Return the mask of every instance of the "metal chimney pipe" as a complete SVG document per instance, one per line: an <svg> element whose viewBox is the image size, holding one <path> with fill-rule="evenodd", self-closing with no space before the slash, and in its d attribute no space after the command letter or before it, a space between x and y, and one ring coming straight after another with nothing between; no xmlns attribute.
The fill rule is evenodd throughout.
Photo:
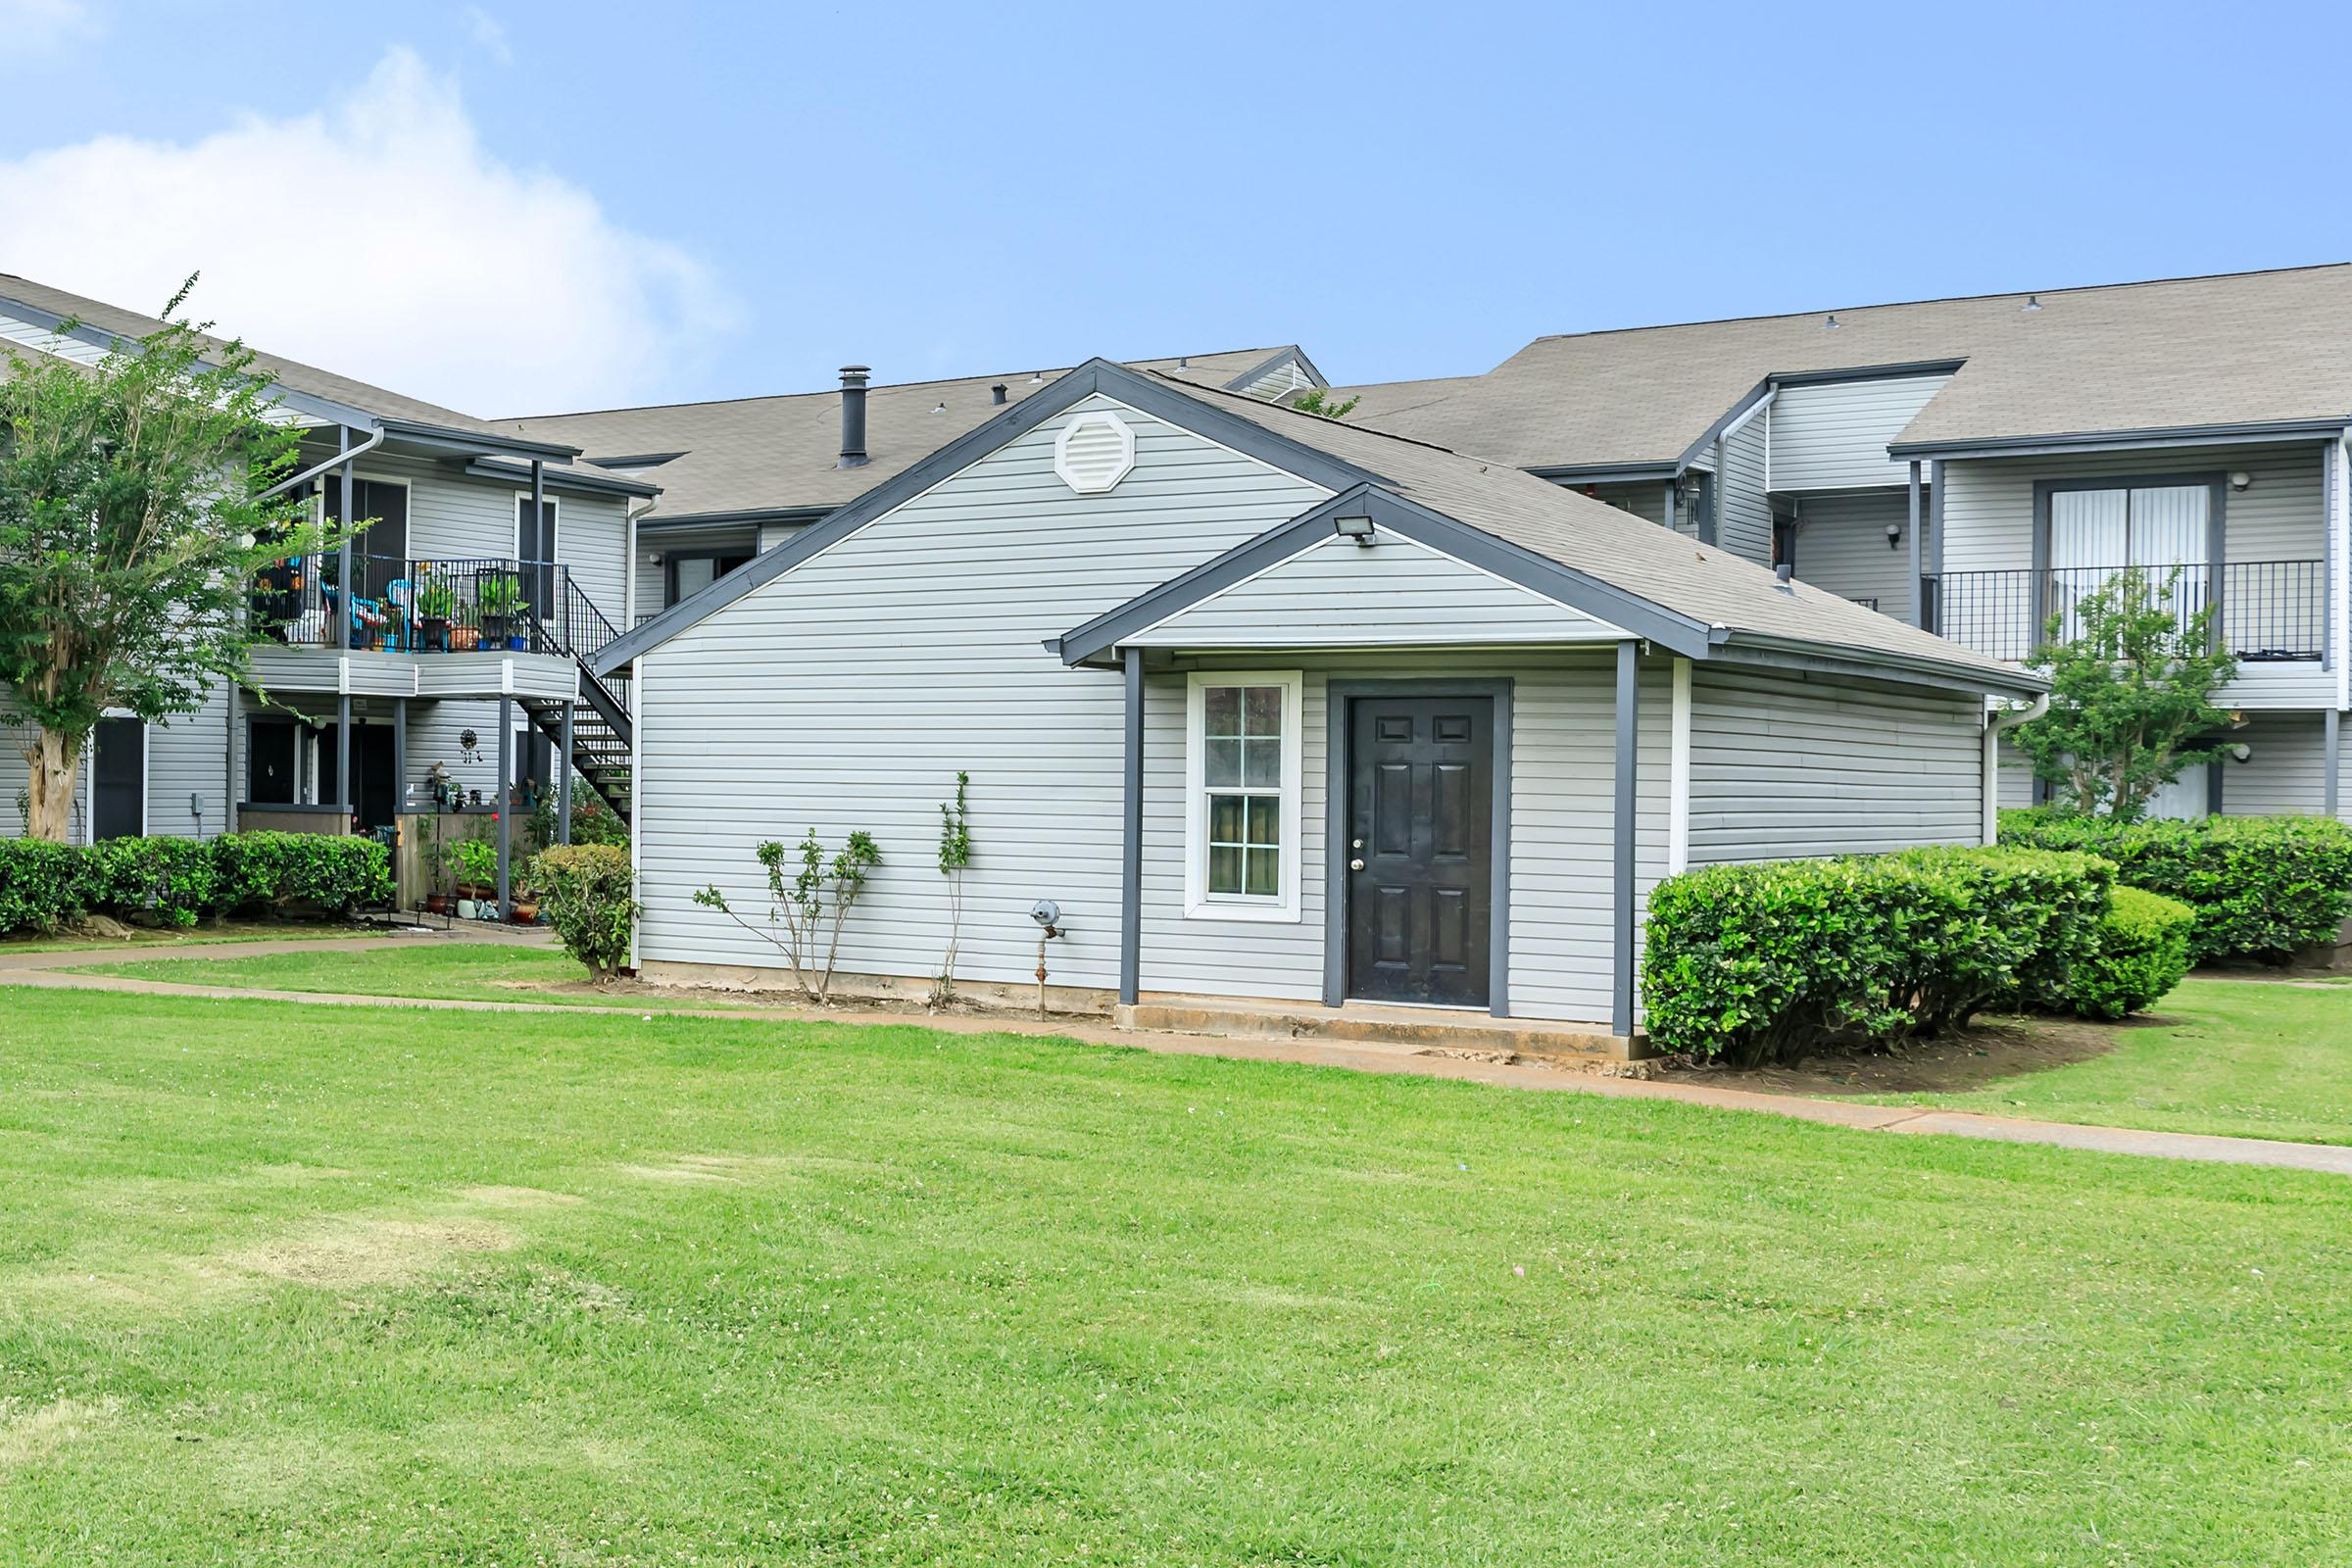
<svg viewBox="0 0 2352 1568"><path fill-rule="evenodd" d="M870 368L864 366L850 366L841 368L841 445L837 468L851 468L863 466L869 461L866 449L866 389Z"/></svg>
<svg viewBox="0 0 2352 1568"><path fill-rule="evenodd" d="M991 389L992 397L992 404L1000 406L1007 404L1007 386L1003 383L993 384Z"/></svg>

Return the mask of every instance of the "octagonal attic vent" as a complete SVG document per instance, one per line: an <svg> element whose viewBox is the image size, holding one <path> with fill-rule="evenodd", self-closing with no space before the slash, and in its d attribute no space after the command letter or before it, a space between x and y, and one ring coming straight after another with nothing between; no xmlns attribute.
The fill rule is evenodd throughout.
<svg viewBox="0 0 2352 1568"><path fill-rule="evenodd" d="M1094 494L1105 492L1117 485L1134 466L1135 444L1132 428L1116 416L1106 413L1089 413L1076 416L1060 431L1055 444L1054 471L1075 493Z"/></svg>

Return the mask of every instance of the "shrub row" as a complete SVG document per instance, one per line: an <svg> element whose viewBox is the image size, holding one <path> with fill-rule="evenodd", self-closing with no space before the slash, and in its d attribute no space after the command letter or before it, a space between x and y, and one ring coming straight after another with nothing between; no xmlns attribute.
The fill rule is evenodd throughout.
<svg viewBox="0 0 2352 1568"><path fill-rule="evenodd" d="M2152 1005L2166 995L2188 973L2195 910L2179 901L2120 884L2112 889L2109 908L2099 923L2094 951L2077 961L2063 986L2022 990L2012 999L2023 1007L2044 1010L2070 1010L2082 1016L2112 1022Z"/></svg>
<svg viewBox="0 0 2352 1568"><path fill-rule="evenodd" d="M1987 1004L2007 996L2068 996L2078 967L2096 960L2109 903L2113 867L2091 856L2043 849L1923 849L1891 855L1706 867L1669 879L1652 891L1642 970L1648 1032L1661 1049L1746 1065L1791 1060L1826 1045L1886 1043L1963 1022Z"/></svg>
<svg viewBox="0 0 2352 1568"><path fill-rule="evenodd" d="M161 837L111 840L92 846L72 846L27 839L0 840L0 933L28 929L47 932L90 914L151 919L183 928L206 916L302 906L338 915L392 897L388 852L371 839L254 831L204 840Z"/></svg>
<svg viewBox="0 0 2352 1568"><path fill-rule="evenodd" d="M2002 844L2092 854L2115 864L2118 882L2185 903L2196 912L2189 953L2192 963L2232 956L2280 962L2299 949L2333 943L2352 906L2352 828L2328 818L2294 816L2218 816L2189 821L2154 820L2132 822L2065 814L2044 808L2002 813Z"/></svg>

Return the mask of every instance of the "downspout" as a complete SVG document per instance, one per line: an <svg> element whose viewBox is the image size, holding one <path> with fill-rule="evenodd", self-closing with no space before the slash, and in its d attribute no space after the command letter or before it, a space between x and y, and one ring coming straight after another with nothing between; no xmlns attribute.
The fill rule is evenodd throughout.
<svg viewBox="0 0 2352 1568"><path fill-rule="evenodd" d="M2045 692L2038 695L2027 709L1988 714L1983 734L1983 752L1981 780L1983 810L1981 842L1987 847L1996 844L1998 835L1998 738L2005 731L2046 715L2051 706L2051 695Z"/></svg>
<svg viewBox="0 0 2352 1568"><path fill-rule="evenodd" d="M368 452L381 445L386 438L386 431L379 424L366 440L345 452L339 452L333 457L311 468L280 482L263 493L258 499L266 499L317 478L347 462Z"/></svg>

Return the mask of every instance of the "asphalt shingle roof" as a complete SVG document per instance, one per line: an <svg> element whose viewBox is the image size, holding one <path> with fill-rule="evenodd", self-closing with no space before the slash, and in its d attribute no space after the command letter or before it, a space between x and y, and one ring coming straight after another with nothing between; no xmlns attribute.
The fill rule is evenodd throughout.
<svg viewBox="0 0 2352 1568"><path fill-rule="evenodd" d="M1529 468L1674 462L1759 382L1772 375L1947 361L1966 362L1895 440L1951 445L2106 432L2352 417L2352 264L2042 292L1995 295L1539 338L1486 375L1339 388L1336 395L1364 397L1349 419Z"/></svg>
<svg viewBox="0 0 2352 1568"><path fill-rule="evenodd" d="M840 389L731 400L513 418L499 421L508 434L580 447L591 461L674 453L683 455L639 473L664 492L648 516L657 523L685 517L794 511L823 512L856 498L1001 413L991 389L1004 384L1010 405L1064 374L1062 369L1025 369L1016 373L870 386L867 395L867 464L848 470L836 466L840 449ZM1271 346L1189 357L1182 371L1173 358L1140 363L1184 385L1220 387L1280 351Z"/></svg>

